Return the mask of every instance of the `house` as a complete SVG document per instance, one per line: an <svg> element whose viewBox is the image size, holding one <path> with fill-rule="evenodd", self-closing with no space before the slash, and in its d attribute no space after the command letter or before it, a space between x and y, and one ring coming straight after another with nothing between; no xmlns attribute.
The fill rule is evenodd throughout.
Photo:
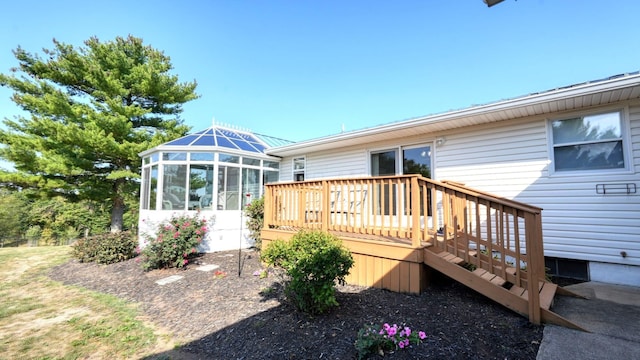
<svg viewBox="0 0 640 360"><path fill-rule="evenodd" d="M205 250L212 251L237 247L238 238L243 238L242 246L250 246L245 230L242 236L241 200L223 199L228 194L262 196L264 184L341 179L418 174L425 178L452 182L542 209L541 223L546 265L553 274L613 283L640 286L640 167L640 74L636 72L583 83L487 104L294 143L257 140L262 146L259 151L249 151L236 146L231 150L214 144L180 139L142 153L143 171L140 231L153 231L147 224L159 221L173 212L201 209L216 217L216 224L208 234ZM342 203L335 191L329 207L353 207L354 203L367 201L367 192L355 189ZM205 180L192 199L187 188L187 171ZM159 189L178 192L179 201L162 195ZM214 198L212 207L200 202L205 194ZM180 185L173 185L176 174L180 174ZM204 131L218 133L214 127ZM236 162L228 163L227 154ZM377 199L391 203L393 199Z"/></svg>
<svg viewBox="0 0 640 360"><path fill-rule="evenodd" d="M640 122L640 74L636 72L569 86L479 106L422 117L271 148L266 153L280 158L280 182L418 173L435 180L451 180L471 188L542 208L542 227L546 265L553 274L613 283L640 286Z"/></svg>

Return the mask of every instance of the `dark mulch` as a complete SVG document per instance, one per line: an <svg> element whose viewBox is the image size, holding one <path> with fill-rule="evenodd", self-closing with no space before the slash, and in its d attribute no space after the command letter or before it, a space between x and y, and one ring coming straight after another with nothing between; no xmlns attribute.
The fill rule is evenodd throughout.
<svg viewBox="0 0 640 360"><path fill-rule="evenodd" d="M419 295L399 294L388 291L350 286L339 286L337 296L340 306L327 314L313 317L297 312L283 297L278 277L273 275L262 279L252 273L262 270L257 251L230 251L202 255L185 270L157 270L144 273L136 259L112 265L84 264L72 260L51 270L50 277L59 281L114 295L138 303L149 319L187 341L176 351L159 357L206 359L356 359L357 355L354 345L359 328L368 323L405 323L413 329L426 331L427 337L424 342L386 355L387 359L535 359L542 337L543 327L531 325L527 320L478 294L442 276L435 277L427 291ZM214 273L195 270L199 264L217 264L227 277L214 277ZM162 286L155 284L156 280L175 274L184 276L182 280Z"/></svg>

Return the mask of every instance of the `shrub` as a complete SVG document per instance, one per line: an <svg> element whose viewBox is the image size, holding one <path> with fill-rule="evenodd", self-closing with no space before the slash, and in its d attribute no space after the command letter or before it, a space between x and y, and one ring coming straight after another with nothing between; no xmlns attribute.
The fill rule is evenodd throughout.
<svg viewBox="0 0 640 360"><path fill-rule="evenodd" d="M246 216L250 218L247 222L247 226L250 231L250 235L255 241L255 246L259 251L261 248L261 231L263 227L264 219L264 197L255 200L245 208Z"/></svg>
<svg viewBox="0 0 640 360"><path fill-rule="evenodd" d="M289 242L277 240L267 246L262 255L262 260L269 265L281 268L285 271L288 278L285 288L285 293L298 309L304 312L315 314L323 313L332 307L338 305L335 296L335 283L345 284L345 277L354 263L350 251L343 247L340 240L333 235L319 231L301 231L293 236Z"/></svg>
<svg viewBox="0 0 640 360"><path fill-rule="evenodd" d="M135 257L135 251L137 244L135 237L131 232L126 231L115 233L107 233L86 238L80 239L72 246L72 255L81 262L94 262L102 264L110 264L126 260Z"/></svg>
<svg viewBox="0 0 640 360"><path fill-rule="evenodd" d="M198 214L192 216L186 215L175 215L165 223L159 225L156 234L155 238L146 239L146 245L142 251L143 260L142 265L145 270L174 267L180 268L188 264L190 257L196 254L196 247L202 240L206 231L206 220L198 218Z"/></svg>

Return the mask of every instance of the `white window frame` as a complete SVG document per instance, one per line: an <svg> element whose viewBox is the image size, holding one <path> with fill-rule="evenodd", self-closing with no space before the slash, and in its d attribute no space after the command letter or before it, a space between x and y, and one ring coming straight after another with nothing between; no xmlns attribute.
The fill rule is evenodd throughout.
<svg viewBox="0 0 640 360"><path fill-rule="evenodd" d="M300 181L296 179L296 175L301 174L302 174L304 179L306 180L306 156L300 156L292 158L292 180L295 182ZM303 164L303 165L302 169L297 169L295 168L296 164L296 160L302 160Z"/></svg>
<svg viewBox="0 0 640 360"><path fill-rule="evenodd" d="M629 122L628 107L609 107L590 111L586 111L567 113L560 116L555 116L546 120L548 152L549 156L549 175L556 177L562 177L566 176L573 177L580 177L592 175L613 174L627 174L633 172L633 165L631 147L630 125ZM574 118L604 114L618 112L620 115L620 119L622 148L625 165L623 168L603 169L577 170L557 171L555 165L555 146L553 138L553 128L552 123L555 121L568 120Z"/></svg>

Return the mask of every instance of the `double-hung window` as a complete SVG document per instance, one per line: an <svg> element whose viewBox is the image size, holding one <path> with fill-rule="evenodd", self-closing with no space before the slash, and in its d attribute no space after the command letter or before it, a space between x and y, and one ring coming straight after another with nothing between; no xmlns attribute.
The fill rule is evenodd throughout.
<svg viewBox="0 0 640 360"><path fill-rule="evenodd" d="M553 147L553 157L554 167L556 172L594 170L622 169L626 168L624 149L624 129L621 111L616 111L593 115L589 115L551 121L551 131Z"/></svg>

